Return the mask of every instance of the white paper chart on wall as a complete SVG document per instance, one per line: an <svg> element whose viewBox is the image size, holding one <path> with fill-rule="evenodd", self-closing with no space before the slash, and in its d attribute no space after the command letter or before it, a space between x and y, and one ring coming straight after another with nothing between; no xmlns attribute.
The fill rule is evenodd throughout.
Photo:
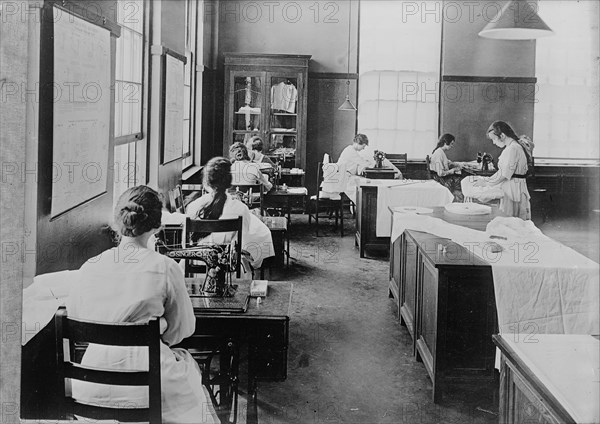
<svg viewBox="0 0 600 424"><path fill-rule="evenodd" d="M110 96L111 89L110 31L74 16L57 20L54 24L53 159L51 215L55 217L107 191L107 179L109 150Z"/></svg>

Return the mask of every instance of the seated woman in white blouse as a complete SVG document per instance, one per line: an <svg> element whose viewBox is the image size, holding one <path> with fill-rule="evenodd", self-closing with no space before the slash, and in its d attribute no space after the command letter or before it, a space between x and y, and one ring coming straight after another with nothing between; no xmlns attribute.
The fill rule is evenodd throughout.
<svg viewBox="0 0 600 424"><path fill-rule="evenodd" d="M157 192L146 186L136 186L125 191L118 200L114 213L114 227L120 238L119 245L87 261L79 270L77 283L73 285L66 303L69 316L86 320L117 323L121 322L140 323L159 317L161 326L160 361L161 365L162 423L219 423L203 384L199 366L186 349L170 348L194 333L196 321L181 269L174 260L147 248L148 239L161 228L161 214L162 204ZM75 399L85 403L116 407L126 404L148 405L147 388L131 386L115 386L77 381L73 381L72 392ZM137 347L90 345L83 356L82 363L100 368L134 370L147 368L147 353Z"/></svg>
<svg viewBox="0 0 600 424"><path fill-rule="evenodd" d="M455 138L452 134L446 133L439 138L438 142L431 155L429 169L432 173L433 179L443 185L451 191L454 197L454 202L463 202L464 198L461 187L461 164L457 162L453 162L448 159L445 152L453 148L455 143Z"/></svg>
<svg viewBox="0 0 600 424"><path fill-rule="evenodd" d="M231 146L229 151L231 163L231 173L232 179L231 184L236 185L252 185L261 184L264 186L265 192L271 190L272 186L267 177L261 172L260 167L257 163L251 161L246 146L240 142L236 142Z"/></svg>
<svg viewBox="0 0 600 424"><path fill-rule="evenodd" d="M232 163L224 157L215 157L208 161L203 170L203 186L208 193L188 204L186 208L186 215L195 219L213 219L242 217L243 221L242 238L242 248L251 255L250 263L254 269L261 267L264 259L274 255L274 249L270 230L257 216L251 213L245 204L226 193L231 186L232 178ZM217 233L208 236L202 240L219 244L230 243L235 234Z"/></svg>
<svg viewBox="0 0 600 424"><path fill-rule="evenodd" d="M337 163L345 168L348 173L352 175L361 175L365 168L375 167L374 150L368 146L369 142L368 137L364 134L359 133L353 138L353 143L345 148L340 155ZM388 159L384 159L383 166L387 168L393 168L395 171L395 179L402 179L402 174L400 170L391 163Z"/></svg>

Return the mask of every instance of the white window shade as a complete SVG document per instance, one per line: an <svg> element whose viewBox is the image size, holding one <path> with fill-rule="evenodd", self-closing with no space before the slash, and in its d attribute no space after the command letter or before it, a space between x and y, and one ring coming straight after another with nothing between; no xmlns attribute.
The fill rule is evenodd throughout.
<svg viewBox="0 0 600 424"><path fill-rule="evenodd" d="M359 132L366 134L372 147L390 153L407 153L409 159L424 159L436 142L438 130L439 76L441 40L441 21L437 19L421 19L420 15L405 14L415 2L365 1L361 3L360 14L361 28L360 35L359 82L358 119ZM428 2L429 7L442 6L441 2Z"/></svg>
<svg viewBox="0 0 600 424"><path fill-rule="evenodd" d="M536 157L575 159L599 159L599 77L598 72L599 42L600 36L598 28L599 16L599 3L595 1L579 1L539 0L539 14L554 32L555 36L537 40L536 53L537 100L534 111L534 140Z"/></svg>

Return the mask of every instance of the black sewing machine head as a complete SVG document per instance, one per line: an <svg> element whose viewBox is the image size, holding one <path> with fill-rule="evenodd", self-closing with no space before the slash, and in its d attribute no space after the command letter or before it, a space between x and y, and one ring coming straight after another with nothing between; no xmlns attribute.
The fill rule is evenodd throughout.
<svg viewBox="0 0 600 424"><path fill-rule="evenodd" d="M482 163L482 170L488 170L489 168L489 164L493 162L493 158L491 154L484 152L483 153L479 152L477 154L477 163Z"/></svg>

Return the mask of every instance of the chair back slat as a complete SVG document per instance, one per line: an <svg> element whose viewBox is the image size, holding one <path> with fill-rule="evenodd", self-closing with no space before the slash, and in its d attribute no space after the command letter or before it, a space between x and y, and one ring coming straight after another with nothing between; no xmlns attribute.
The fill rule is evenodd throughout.
<svg viewBox="0 0 600 424"><path fill-rule="evenodd" d="M431 163L430 156L428 155L427 154L425 159L426 163L426 173L427 179L432 179L433 177L431 173L435 171L431 171L430 167Z"/></svg>
<svg viewBox="0 0 600 424"><path fill-rule="evenodd" d="M74 343L83 342L106 345L121 346L147 346L149 336L152 330L147 323L103 323L79 320L72 318L68 318L69 322L74 324L65 326L63 323L63 338L70 339Z"/></svg>
<svg viewBox="0 0 600 424"><path fill-rule="evenodd" d="M130 408L135 405L128 405L127 402L122 402L122 409L104 407L84 404L71 400L70 401L70 410L72 410L74 415L85 417L93 417L97 420L112 420L120 422L139 422L141 414L150 417L150 408Z"/></svg>
<svg viewBox="0 0 600 424"><path fill-rule="evenodd" d="M386 154L386 158L404 174L407 170L407 153L402 153L398 154Z"/></svg>
<svg viewBox="0 0 600 424"><path fill-rule="evenodd" d="M56 397L60 418L76 415L96 420L103 419L110 419L126 422L148 422L152 424L162 423L160 349L160 336L159 321L155 318L144 324L132 323L101 323L69 318L66 310L62 308L56 312L54 320L56 331L56 373L58 392ZM148 386L149 398L149 407L136 407L132 405L116 404L112 407L83 404L75 401L65 393L65 379L75 380L119 386ZM144 346L148 347L149 363L149 370L109 370L73 363L75 344L82 345L91 343L112 346L130 346L135 347ZM68 342L69 360L65 362L65 338Z"/></svg>
<svg viewBox="0 0 600 424"><path fill-rule="evenodd" d="M185 213L185 206L182 189L180 185L177 185L176 187L168 191L169 200L170 212L176 212Z"/></svg>
<svg viewBox="0 0 600 424"><path fill-rule="evenodd" d="M318 194L319 191L321 191L321 184L323 181L323 169L322 171L323 164L322 162L318 162L317 169L317 186L316 193Z"/></svg>
<svg viewBox="0 0 600 424"><path fill-rule="evenodd" d="M243 185L237 184L232 186L229 190L230 193L234 195L238 192L242 193L246 195L247 199L244 203L250 208L259 207L261 215L264 215L264 186L261 184L247 185ZM254 195L259 194L258 201L257 203L254 199Z"/></svg>
<svg viewBox="0 0 600 424"><path fill-rule="evenodd" d="M148 371L133 371L121 370L117 371L109 369L102 369L98 368L84 367L78 364L69 363L65 363L65 377L83 381L104 384L122 385L141 386L148 385Z"/></svg>

